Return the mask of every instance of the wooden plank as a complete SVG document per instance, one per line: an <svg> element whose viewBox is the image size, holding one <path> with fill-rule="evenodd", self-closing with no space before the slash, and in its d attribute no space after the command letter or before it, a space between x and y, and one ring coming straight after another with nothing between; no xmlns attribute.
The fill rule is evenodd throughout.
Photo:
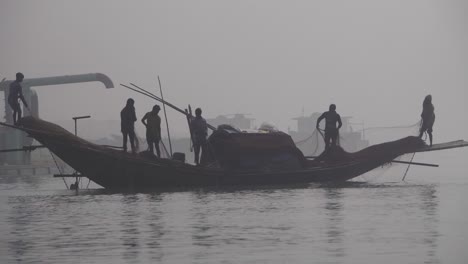
<svg viewBox="0 0 468 264"><path fill-rule="evenodd" d="M444 143L434 144L431 146L424 146L419 149L415 150L415 152L422 152L435 151L449 149L455 148L468 147L468 142L463 140L455 140L457 141L453 141Z"/></svg>
<svg viewBox="0 0 468 264"><path fill-rule="evenodd" d="M86 176L78 174L54 174L53 177L56 178L75 178L86 177Z"/></svg>
<svg viewBox="0 0 468 264"><path fill-rule="evenodd" d="M411 162L395 160L392 160L392 162L397 163L407 164L414 165L424 166L435 167L439 167L439 165L435 164L424 163L416 162ZM305 158L309 159L313 159L317 157L318 156L305 156Z"/></svg>
<svg viewBox="0 0 468 264"><path fill-rule="evenodd" d="M396 163L398 163L414 165L424 166L435 167L439 167L439 165L435 164L424 163L416 162L410 162L404 161L394 160L391 162Z"/></svg>

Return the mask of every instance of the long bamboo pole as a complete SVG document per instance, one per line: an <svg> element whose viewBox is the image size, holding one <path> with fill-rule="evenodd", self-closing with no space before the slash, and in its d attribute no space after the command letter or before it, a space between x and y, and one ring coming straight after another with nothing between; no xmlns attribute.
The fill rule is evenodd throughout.
<svg viewBox="0 0 468 264"><path fill-rule="evenodd" d="M136 85L137 84L129 83L133 86L151 97L156 100L162 103L164 103L168 106L179 112L183 114L185 114L185 112L183 110L176 106L166 101L165 101L161 98L146 90Z"/></svg>
<svg viewBox="0 0 468 264"><path fill-rule="evenodd" d="M126 88L136 92L142 94L155 100L160 101L159 99L151 95L144 92L138 91L140 90L135 89L123 84L119 84L122 86Z"/></svg>
<svg viewBox="0 0 468 264"><path fill-rule="evenodd" d="M158 80L160 91L162 101L166 124L168 137L170 152L171 158L173 154L171 140L169 127L167 115L164 98L161 83L160 78L158 75Z"/></svg>
<svg viewBox="0 0 468 264"><path fill-rule="evenodd" d="M141 90L141 91L138 90L123 84L119 84L122 86L128 89L132 90L136 92L144 95L162 103L164 101L164 103L168 106L181 113L187 116L187 113L186 113L181 109L176 106L158 97L142 88L137 86L136 85L131 83L133 86ZM213 126L209 124L207 124L208 128L209 128L213 131L217 129ZM193 115L188 115L190 118L194 118Z"/></svg>
<svg viewBox="0 0 468 264"><path fill-rule="evenodd" d="M191 122L191 118L189 118L189 113L187 109L185 109L187 120L188 125L189 129L190 137L190 152L194 151L193 150L193 136Z"/></svg>

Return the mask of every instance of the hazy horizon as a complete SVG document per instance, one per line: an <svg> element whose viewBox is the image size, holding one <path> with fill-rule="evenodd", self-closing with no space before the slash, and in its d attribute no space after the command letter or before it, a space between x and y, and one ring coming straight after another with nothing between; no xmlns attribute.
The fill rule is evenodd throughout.
<svg viewBox="0 0 468 264"><path fill-rule="evenodd" d="M435 141L468 138L468 126L464 121L467 112L468 58L467 2L461 0L445 1L393 1L389 2L363 1L238 1L232 2L210 1L3 1L0 11L0 32L3 38L0 61L0 78L13 79L16 72L21 71L29 78L100 72L109 76L117 88L106 90L100 83L92 83L34 88L39 94L41 117L48 120L68 120L73 116L91 114L95 120L118 120L120 111L129 96L135 99L138 119L151 109L153 101L120 87L119 83L133 82L157 93L157 74L161 77L165 99L181 107L202 107L207 118L222 114L249 113L260 123L268 121L284 131L295 128L295 121L290 119L303 114L326 111L330 103L335 103L341 116L353 116L356 122L363 122L368 126L413 124L418 121L424 96L432 93L437 116L434 131ZM176 112L168 110L171 129L177 134L187 130L185 118Z"/></svg>

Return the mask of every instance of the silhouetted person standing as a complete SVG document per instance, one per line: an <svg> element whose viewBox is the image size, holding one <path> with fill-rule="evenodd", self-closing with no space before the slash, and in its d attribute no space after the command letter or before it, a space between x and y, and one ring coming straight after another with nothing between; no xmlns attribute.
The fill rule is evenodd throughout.
<svg viewBox="0 0 468 264"><path fill-rule="evenodd" d="M156 148L156 152L158 157L162 156L161 155L159 145L159 143L161 139L161 119L158 114L160 110L160 109L159 105L155 105L152 109L152 111L145 114L141 121L145 125L146 129L146 137L149 148L149 149L153 155L154 153L154 147Z"/></svg>
<svg viewBox="0 0 468 264"><path fill-rule="evenodd" d="M319 129L319 124L323 118L326 122L325 129L325 149L329 149L331 143L332 146L336 146L337 140L339 134L339 130L342 126L342 123L340 115L336 112L336 105L332 103L329 107L329 111L325 112L317 119L316 128ZM338 127L336 126L337 124L338 122Z"/></svg>
<svg viewBox="0 0 468 264"><path fill-rule="evenodd" d="M425 131L429 136L430 144L432 147L433 135L432 136L433 129L433 125L435 121L435 115L434 111L435 109L432 103L432 97L431 95L427 95L424 100L423 103L423 110L421 115L422 121L422 125L421 123L419 138L421 138Z"/></svg>
<svg viewBox="0 0 468 264"><path fill-rule="evenodd" d="M198 107L195 111L195 118L191 119L192 137L195 155L195 164L198 165L200 164L200 151L205 152L207 140L208 129L206 121L201 115L202 114L202 110Z"/></svg>
<svg viewBox="0 0 468 264"><path fill-rule="evenodd" d="M120 114L121 116L121 131L123 135L123 148L126 153L127 151L127 136L130 140L131 148L132 149L132 153L135 153L135 137L134 124L137 119L136 116L134 104L134 100L130 98L127 101L126 105L122 110Z"/></svg>
<svg viewBox="0 0 468 264"><path fill-rule="evenodd" d="M18 121L22 116L22 112L21 107L19 101L20 98L26 108L28 108L28 105L23 95L22 91L22 87L20 83L23 81L24 77L25 76L21 73L19 71L16 75L16 80L11 83L10 86L9 94L8 98L8 102L11 107L13 111L13 121L14 125L16 125Z"/></svg>

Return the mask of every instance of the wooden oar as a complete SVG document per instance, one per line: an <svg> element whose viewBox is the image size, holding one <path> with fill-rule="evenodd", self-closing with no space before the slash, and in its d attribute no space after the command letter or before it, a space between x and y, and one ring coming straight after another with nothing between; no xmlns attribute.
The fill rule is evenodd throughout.
<svg viewBox="0 0 468 264"><path fill-rule="evenodd" d="M395 160L394 160L391 162L398 163L413 165L427 166L432 167L439 167L439 165L437 164L424 163L414 162L410 162Z"/></svg>
<svg viewBox="0 0 468 264"><path fill-rule="evenodd" d="M404 164L415 165L424 166L435 167L439 167L439 165L437 164L424 163L416 162L411 162L395 160L392 160L391 162ZM314 159L318 157L319 156L305 156L306 159Z"/></svg>

